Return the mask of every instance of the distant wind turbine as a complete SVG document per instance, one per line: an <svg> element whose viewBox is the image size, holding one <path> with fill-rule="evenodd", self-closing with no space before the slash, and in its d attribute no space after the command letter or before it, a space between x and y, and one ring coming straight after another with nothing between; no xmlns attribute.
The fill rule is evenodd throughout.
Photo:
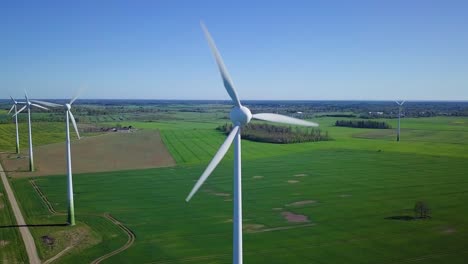
<svg viewBox="0 0 468 264"><path fill-rule="evenodd" d="M242 199L241 176L241 126L249 123L252 118L261 120L294 125L311 126L318 126L318 124L277 114L269 113L262 113L252 115L249 109L241 104L233 83L212 38L204 24L200 23L204 32L219 69L226 90L232 100L234 106L230 113L230 118L234 126L227 138L213 158L191 191L186 200L188 202L203 184L225 155L234 140L234 199L233 222L233 263L238 264L242 263L243 259L242 238Z"/></svg>
<svg viewBox="0 0 468 264"><path fill-rule="evenodd" d="M72 123L79 140L80 137L75 118L74 117L71 111L71 107L72 105L78 97L77 94L70 102L63 105L41 101L34 101L50 107L58 107L65 106L66 130L66 142L67 160L68 192L67 191L68 203L68 217L67 221L71 226L75 226L74 203L73 185L72 170L71 153L70 132L70 128L69 121L71 120Z"/></svg>
<svg viewBox="0 0 468 264"><path fill-rule="evenodd" d="M399 106L398 116L398 120L397 137L397 142L401 141L400 140L400 125L401 113L402 107L405 102L406 101L400 101L402 102L395 101Z"/></svg>
<svg viewBox="0 0 468 264"><path fill-rule="evenodd" d="M10 97L13 102L13 104L8 113L9 115L13 110L14 108L15 112L14 116L15 120L16 138L16 153L19 154L20 152L19 139L18 122L18 118L17 116L18 110L17 106L20 104L25 104L25 102L19 102L14 99L10 96Z"/></svg>
<svg viewBox="0 0 468 264"><path fill-rule="evenodd" d="M26 90L25 93L26 105L24 106L14 115L15 117L25 109L27 108L28 112L28 122L29 142L29 168L32 173L34 170L33 148L32 139L31 115L31 109L33 106L39 108L46 110L50 110L49 109L29 100Z"/></svg>

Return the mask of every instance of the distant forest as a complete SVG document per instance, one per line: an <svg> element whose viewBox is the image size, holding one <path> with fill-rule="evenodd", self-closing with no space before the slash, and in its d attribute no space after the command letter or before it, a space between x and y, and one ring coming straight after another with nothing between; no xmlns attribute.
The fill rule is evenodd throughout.
<svg viewBox="0 0 468 264"><path fill-rule="evenodd" d="M232 102L220 100L140 100L112 100L98 99L88 100L78 99L74 105L74 114L81 123L138 121L143 122L152 122L164 120L182 120L194 113L206 113L217 119L229 119L229 113L232 107ZM253 113L276 113L303 119L311 119L317 117L355 118L364 119L398 118L398 105L391 101L261 101L243 100L243 104L250 108ZM409 101L402 106L402 117L464 116L468 116L468 102L427 102L421 101L413 102ZM33 119L37 122L63 122L65 117L62 106L45 111L40 109L34 109ZM0 123L12 123L12 116L5 113L11 108L11 100L0 99ZM19 121L24 123L27 119L27 114L19 114ZM62 104L69 101L53 99L47 101ZM189 115L178 115L182 112Z"/></svg>
<svg viewBox="0 0 468 264"><path fill-rule="evenodd" d="M335 122L335 126L361 128L382 129L390 129L391 127L388 123L368 120L338 120Z"/></svg>
<svg viewBox="0 0 468 264"><path fill-rule="evenodd" d="M255 124L251 123L246 125L242 127L242 131L241 136L244 139L261 142L276 143L280 144L297 143L308 142L325 141L330 140L327 130L324 134L320 129L311 128L300 128L296 127L294 130L292 127L278 126L267 124ZM233 125L227 123L216 128L221 131L227 134L231 132Z"/></svg>

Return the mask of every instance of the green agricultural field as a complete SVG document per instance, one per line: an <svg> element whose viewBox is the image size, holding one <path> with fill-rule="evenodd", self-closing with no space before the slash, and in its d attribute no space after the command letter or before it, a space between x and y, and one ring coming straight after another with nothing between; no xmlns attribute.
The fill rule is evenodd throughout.
<svg viewBox="0 0 468 264"><path fill-rule="evenodd" d="M42 145L51 143L60 142L64 141L65 135L65 128L63 123L54 123L36 122L32 122L33 140L33 145ZM15 151L15 139L16 135L15 128L15 124L2 124L0 127L0 150L5 151ZM25 150L28 146L28 127L27 123L20 123L19 126L20 148Z"/></svg>
<svg viewBox="0 0 468 264"><path fill-rule="evenodd" d="M246 263L396 263L408 262L441 263L465 263L468 253L465 247L468 242L468 211L467 150L468 118L435 118L402 120L402 141L398 143L391 140L392 130L386 131L388 137L368 136L370 129L334 127L335 118L317 118L323 130L328 130L334 141L302 144L280 145L243 141L244 235L244 257ZM135 242L127 249L107 259L103 263L227 263L231 262L232 218L232 153L228 155L190 203L185 203L184 199L225 137L213 129L224 121L220 120L215 122L160 122L130 123L136 127L147 129L159 129L168 148L178 163L177 167L156 169L75 175L75 196L76 212L79 224L74 228L62 226L66 218L66 176L36 177L35 182L57 213L52 214L32 187L29 179L14 179L13 183L29 223L50 225L31 229L40 249L41 258L47 259L68 246L65 230L83 234L83 246L71 249L55 263L81 263L95 259L124 245L128 235L103 216L107 212L126 225L136 236ZM432 219L412 220L414 204L422 199L430 205ZM56 249L49 249L40 238L46 235L59 238ZM405 130L419 130L429 135L426 140L418 140L418 134L405 134ZM457 132L461 138L445 138L447 131ZM300 216L300 222L288 222L286 215Z"/></svg>

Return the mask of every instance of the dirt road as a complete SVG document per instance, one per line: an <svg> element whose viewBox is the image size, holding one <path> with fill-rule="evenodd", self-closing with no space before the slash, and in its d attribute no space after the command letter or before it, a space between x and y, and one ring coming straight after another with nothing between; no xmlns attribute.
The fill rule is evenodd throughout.
<svg viewBox="0 0 468 264"><path fill-rule="evenodd" d="M35 245L34 240L26 224L19 207L15 197L2 166L0 165L0 176L2 180L6 193L12 209L23 240L24 241L28 257L31 264L40 264L41 262L39 257L37 253L37 250Z"/></svg>

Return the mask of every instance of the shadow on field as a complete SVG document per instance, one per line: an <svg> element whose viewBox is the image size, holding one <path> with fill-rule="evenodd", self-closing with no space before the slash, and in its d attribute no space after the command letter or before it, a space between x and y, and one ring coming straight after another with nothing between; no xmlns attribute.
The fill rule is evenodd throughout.
<svg viewBox="0 0 468 264"><path fill-rule="evenodd" d="M68 226L67 222L62 224L35 224L17 225L12 225L0 226L0 229L5 228L11 228L28 227L51 227L58 226L56 227L63 226Z"/></svg>

